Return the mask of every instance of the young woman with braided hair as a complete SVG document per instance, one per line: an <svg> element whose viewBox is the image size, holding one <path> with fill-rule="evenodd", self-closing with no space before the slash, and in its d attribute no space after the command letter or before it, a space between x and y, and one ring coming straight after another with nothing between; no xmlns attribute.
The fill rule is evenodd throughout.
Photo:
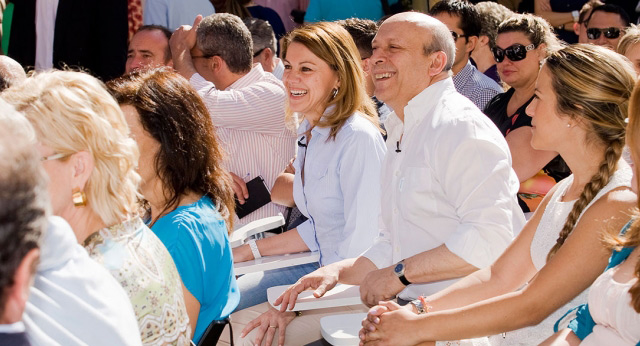
<svg viewBox="0 0 640 346"><path fill-rule="evenodd" d="M601 245L602 231L615 234L630 218L637 198L630 189L631 169L620 157L625 139L625 121L629 98L635 82L635 72L627 60L606 49L594 46L578 45L564 48L550 55L542 67L536 86L535 97L526 112L532 117L532 147L539 150L551 150L559 153L571 169L572 175L560 182L549 192L515 241L494 264L476 272L438 293L402 308L392 302L385 302L371 309L363 324L360 336L363 344L383 345L415 344L440 340L461 340L459 344L487 344L487 339L469 339L508 332L488 339L491 344L538 344L551 333L555 321L571 307L586 302L586 290L606 266L610 251ZM428 313L416 314L420 309Z"/></svg>
<svg viewBox="0 0 640 346"><path fill-rule="evenodd" d="M605 237L605 244L614 249L606 271L591 285L588 300L589 305L583 305L576 310L576 319L572 321L567 328L556 333L545 342L546 345L632 345L640 343L640 247L640 218L636 217L623 228L620 236L611 236ZM637 194L640 157L640 83L637 83L631 98L629 108L629 123L627 127L627 140L634 163L634 177L632 182L634 190ZM637 206L640 207L640 199Z"/></svg>

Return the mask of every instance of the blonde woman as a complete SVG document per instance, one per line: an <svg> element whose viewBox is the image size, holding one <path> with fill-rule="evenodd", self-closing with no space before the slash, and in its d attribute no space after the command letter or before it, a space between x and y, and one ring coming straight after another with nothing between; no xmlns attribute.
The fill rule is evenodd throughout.
<svg viewBox="0 0 640 346"><path fill-rule="evenodd" d="M569 308L586 301L586 289L605 268L609 253L601 244L601 230L616 232L628 221L637 199L630 188L631 170L620 157L624 143L628 102L635 80L634 70L621 56L604 48L590 45L578 45L565 48L551 55L544 64L537 81L535 97L526 112L532 117L532 148L559 152L574 173L556 185L549 193L514 242L494 264L478 271L440 292L410 305L413 312L389 301L371 309L360 333L362 343L378 345L414 344L439 340L459 340L506 332L506 340L499 336L496 341L509 345L520 344L538 344L550 333L556 320ZM466 340L462 343L474 344L477 340Z"/></svg>
<svg viewBox="0 0 640 346"><path fill-rule="evenodd" d="M284 82L288 95L289 117L295 113L303 118L298 130L299 144L293 179L293 197L299 209L309 219L296 228L280 235L256 241L255 245L261 255L273 255L311 250L320 252L320 263L311 264L239 277L238 282L241 292L241 307L247 307L266 301L266 289L271 286L293 284L301 277L322 266L359 255L372 245L378 231L377 216L380 205L380 169L386 150L378 124L376 110L366 93L364 77L360 67L360 56L353 40L347 31L336 23L318 23L294 30L286 39L283 46ZM260 340L268 326L280 325L282 335L287 323L276 323L280 316L292 316L293 313L280 314L275 309L267 309L265 304L257 306L255 311L268 311L250 325L259 326ZM238 262L254 259L250 245L234 248L234 260ZM273 336L276 328L270 328L268 335Z"/></svg>
<svg viewBox="0 0 640 346"><path fill-rule="evenodd" d="M626 28L624 36L620 40L618 44L617 51L618 53L623 55L629 59L633 65L638 75L640 75L640 27L633 24Z"/></svg>
<svg viewBox="0 0 640 346"><path fill-rule="evenodd" d="M138 215L138 185L141 179L135 169L138 158L138 149L133 139L129 138L129 130L119 106L98 80L84 73L63 71L53 71L37 74L18 86L5 91L2 97L26 116L36 130L43 166L49 177L49 190L52 202L53 213L66 219L74 231L78 242L84 245L92 258L106 267L119 282L128 294L137 317L142 341L146 345L162 345L167 343L189 345L190 331L180 277L170 255L159 239L147 228Z"/></svg>

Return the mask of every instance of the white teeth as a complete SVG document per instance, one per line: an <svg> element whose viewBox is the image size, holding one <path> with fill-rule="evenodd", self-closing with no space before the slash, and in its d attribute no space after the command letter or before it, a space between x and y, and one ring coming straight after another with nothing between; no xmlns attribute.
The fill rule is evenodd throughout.
<svg viewBox="0 0 640 346"><path fill-rule="evenodd" d="M290 93L294 96L301 96L306 94L308 92L305 90L290 90Z"/></svg>
<svg viewBox="0 0 640 346"><path fill-rule="evenodd" d="M390 73L381 73L379 74L375 74L374 76L376 79L389 78L393 75Z"/></svg>

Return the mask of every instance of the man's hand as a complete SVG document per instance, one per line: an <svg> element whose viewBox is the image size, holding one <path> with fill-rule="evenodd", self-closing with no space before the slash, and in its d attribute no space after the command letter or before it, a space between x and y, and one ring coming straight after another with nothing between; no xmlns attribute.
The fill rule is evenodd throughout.
<svg viewBox="0 0 640 346"><path fill-rule="evenodd" d="M385 302L380 302L380 304L369 310L367 317L362 321L363 329L359 331L360 345L415 345L421 342L417 337L418 325L420 321L417 314L401 307L397 303L390 301Z"/></svg>
<svg viewBox="0 0 640 346"><path fill-rule="evenodd" d="M297 282L289 287L274 303L274 305L280 305L280 311L284 312L289 306L289 310L293 310L295 306L296 301L299 294L306 290L313 289L315 290L313 294L316 298L323 296L328 291L335 287L338 282L339 276L339 270L334 265L329 265L320 268L317 270L300 278Z"/></svg>
<svg viewBox="0 0 640 346"><path fill-rule="evenodd" d="M241 332L241 338L243 338L255 328L259 328L256 334L256 336L253 342L254 345L262 345L262 342L266 334L265 345L271 345L277 329L278 331L278 345L284 345L286 328L289 323L295 318L295 313L291 312L280 312L269 306L269 310L247 324Z"/></svg>
<svg viewBox="0 0 640 346"><path fill-rule="evenodd" d="M240 204L244 204L246 199L249 198L248 190L246 184L242 178L231 172L230 172L233 182L233 189L237 199Z"/></svg>
<svg viewBox="0 0 640 346"><path fill-rule="evenodd" d="M196 46L196 31L200 23L203 18L202 15L198 15L194 21L193 26L185 25L180 26L172 35L169 41L170 49L171 47L172 54L181 51L189 51Z"/></svg>
<svg viewBox="0 0 640 346"><path fill-rule="evenodd" d="M392 299L405 288L393 271L393 267L389 267L378 270L375 270L366 275L360 286L360 292L361 298L364 304L371 307L382 301L386 301Z"/></svg>

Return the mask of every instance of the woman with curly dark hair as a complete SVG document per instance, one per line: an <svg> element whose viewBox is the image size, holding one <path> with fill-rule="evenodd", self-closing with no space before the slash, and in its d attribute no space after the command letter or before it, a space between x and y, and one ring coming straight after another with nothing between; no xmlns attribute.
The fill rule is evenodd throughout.
<svg viewBox="0 0 640 346"><path fill-rule="evenodd" d="M240 299L232 267L232 254L228 239L228 233L232 228L234 203L231 179L227 171L222 168L223 154L216 138L209 113L200 98L187 81L178 74L168 69L155 69L131 73L109 83L108 87L120 105L140 150L139 172L142 178L141 191L144 197L150 227L166 246L172 256L187 290L185 300L193 330L193 340L197 343L211 321L226 318L235 308Z"/></svg>

